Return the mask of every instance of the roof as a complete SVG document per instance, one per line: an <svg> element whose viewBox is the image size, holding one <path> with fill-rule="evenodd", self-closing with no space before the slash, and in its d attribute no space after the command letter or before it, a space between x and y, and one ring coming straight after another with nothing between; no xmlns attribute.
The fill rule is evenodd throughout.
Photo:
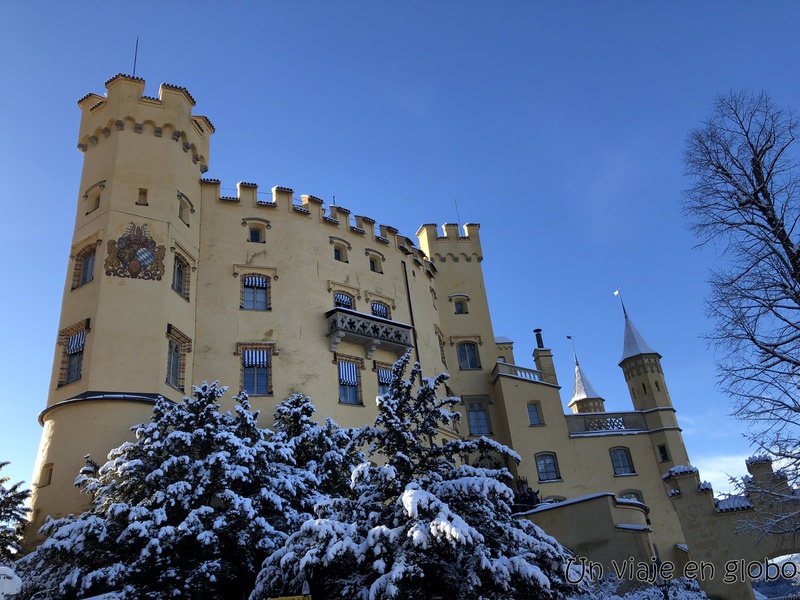
<svg viewBox="0 0 800 600"><path fill-rule="evenodd" d="M495 336L494 340L496 344L513 344L513 340L507 337L503 336Z"/></svg>
<svg viewBox="0 0 800 600"><path fill-rule="evenodd" d="M579 364L576 357L575 362L575 368L574 389L572 399L570 404L583 399L602 399L591 384Z"/></svg>
<svg viewBox="0 0 800 600"><path fill-rule="evenodd" d="M630 319L626 312L625 316L624 339L623 355L620 361L620 363L631 357L643 354L659 354L649 346Z"/></svg>
<svg viewBox="0 0 800 600"><path fill-rule="evenodd" d="M721 499L715 499L716 512L727 512L751 509L753 508L753 504L747 497L740 495L734 495L736 496L731 496Z"/></svg>

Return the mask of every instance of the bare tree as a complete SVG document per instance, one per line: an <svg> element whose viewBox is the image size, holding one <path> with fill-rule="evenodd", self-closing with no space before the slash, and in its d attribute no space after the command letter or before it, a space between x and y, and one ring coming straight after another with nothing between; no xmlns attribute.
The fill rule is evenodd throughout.
<svg viewBox="0 0 800 600"><path fill-rule="evenodd" d="M690 133L684 155L685 172L694 182L685 193L684 210L702 246L711 242L720 253L720 266L711 274L708 312L716 327L707 337L719 352L718 371L721 388L735 400L734 415L753 424L752 439L759 449L777 461L792 482L796 482L800 473L800 271L800 233L797 229L800 212L800 146L796 143L800 122L791 110L777 106L768 95L740 91L717 96L711 118ZM765 533L777 533L764 521L761 525ZM793 518L791 530L800 531L800 522ZM787 490L785 478L782 484L769 491Z"/></svg>

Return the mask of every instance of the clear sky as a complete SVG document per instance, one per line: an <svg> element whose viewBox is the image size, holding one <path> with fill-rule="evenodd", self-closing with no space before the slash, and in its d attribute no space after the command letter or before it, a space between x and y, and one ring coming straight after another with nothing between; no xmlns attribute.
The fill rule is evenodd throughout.
<svg viewBox="0 0 800 600"><path fill-rule="evenodd" d="M799 42L800 3L701 2L371 1L297 2L186 2L84 3L8 2L0 20L0 70L2 74L0 167L5 189L0 255L5 319L0 365L6 391L0 397L0 460L13 461L1 474L29 482L41 431L36 419L46 401L83 159L76 148L79 117L76 101L88 92L104 93L103 82L118 72L131 73L136 35L140 40L136 75L147 79L147 95L156 95L161 81L187 87L198 102L195 112L209 117L215 126L208 174L232 189L239 180L257 182L263 191L279 184L344 206L413 235L422 222L480 222L485 260L482 264L496 333L514 339L517 364L532 366L533 329L539 327L555 355L565 409L572 392L572 353L566 335L573 335L582 367L610 410L632 409L620 368L624 319L613 291L621 286L629 314L649 344L662 354L666 378L692 461L719 491L727 473L741 473L750 448L741 436L746 427L727 416L733 407L715 387L714 356L699 336L711 326L703 314L707 273L716 261L713 249L697 250L681 216L682 150L688 131L709 115L714 94L745 86L768 91L780 105L800 104Z"/></svg>

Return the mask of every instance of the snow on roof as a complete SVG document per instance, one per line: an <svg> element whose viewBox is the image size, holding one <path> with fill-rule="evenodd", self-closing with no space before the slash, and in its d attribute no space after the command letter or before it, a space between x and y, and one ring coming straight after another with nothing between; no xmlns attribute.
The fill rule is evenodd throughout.
<svg viewBox="0 0 800 600"><path fill-rule="evenodd" d="M662 479L666 480L674 476L697 473L699 472L697 468L689 465L678 465L671 468L663 475L662 474Z"/></svg>
<svg viewBox="0 0 800 600"><path fill-rule="evenodd" d="M706 481L702 481L698 486L698 491L700 492L713 491L712 485L710 482Z"/></svg>
<svg viewBox="0 0 800 600"><path fill-rule="evenodd" d="M680 543L675 545L675 547L679 550L683 551L684 553L689 554L688 544Z"/></svg>
<svg viewBox="0 0 800 600"><path fill-rule="evenodd" d="M634 531L647 532L652 532L652 529L649 527L644 525L626 524L616 524L615 529Z"/></svg>
<svg viewBox="0 0 800 600"><path fill-rule="evenodd" d="M569 505L602 497L610 496L614 498L614 494L610 492L601 492L593 494L553 503L546 503L540 504L531 510L519 513L515 513L515 516L527 515Z"/></svg>
<svg viewBox="0 0 800 600"><path fill-rule="evenodd" d="M576 356L575 357L575 365L574 388L573 395L570 404L570 406L577 401L585 399L603 399L596 391L591 384L580 366Z"/></svg>
<svg viewBox="0 0 800 600"><path fill-rule="evenodd" d="M758 455L749 456L746 460L746 465L750 465L772 463L772 459L769 456L762 454Z"/></svg>
<svg viewBox="0 0 800 600"><path fill-rule="evenodd" d="M620 363L631 357L643 354L658 354L646 342L626 313L625 316L624 339L623 355L620 361Z"/></svg>
<svg viewBox="0 0 800 600"><path fill-rule="evenodd" d="M716 512L727 512L751 509L754 508L753 504L747 497L740 495L734 495L736 496L731 496L721 499L715 499Z"/></svg>
<svg viewBox="0 0 800 600"><path fill-rule="evenodd" d="M507 337L503 336L495 336L494 340L496 344L513 344L513 340Z"/></svg>

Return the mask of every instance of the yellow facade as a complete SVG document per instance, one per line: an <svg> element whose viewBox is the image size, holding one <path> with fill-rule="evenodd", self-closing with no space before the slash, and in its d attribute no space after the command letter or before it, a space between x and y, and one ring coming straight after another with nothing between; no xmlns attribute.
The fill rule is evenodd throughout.
<svg viewBox="0 0 800 600"><path fill-rule="evenodd" d="M551 355L537 332L536 370L514 365L513 341L494 336L482 275L479 224L422 225L413 241L393 228L306 194L297 199L292 189L276 186L264 194L256 184L239 182L236 196L222 196L219 181L205 178L213 126L207 118L191 114L195 102L186 89L162 84L158 98L145 97L142 79L119 75L106 82L106 96L89 94L78 102L82 115L78 146L84 156L69 271L65 288L50 396L40 419L44 429L34 477L33 520L37 529L47 515L60 516L86 508L88 502L71 485L87 454L98 460L130 436L130 425L148 420L153 400L159 395L177 401L198 381L219 380L235 391L248 387L252 405L269 421L276 404L295 391L312 396L320 418L330 416L342 426L359 426L374 420L381 373L409 348L428 376L447 371L452 392L462 398L463 423L453 435L489 435L513 448L524 459L520 466L510 465L520 487L524 482L543 499L587 501L543 506L526 515L606 563L618 551L645 559L652 552L681 566L687 559L682 525L662 477L672 466L689 464L657 354L651 350L626 357L621 364L631 391L633 410L627 413L588 412L565 415ZM632 465L613 464L627 454ZM602 398L583 405L602 408Z"/></svg>

